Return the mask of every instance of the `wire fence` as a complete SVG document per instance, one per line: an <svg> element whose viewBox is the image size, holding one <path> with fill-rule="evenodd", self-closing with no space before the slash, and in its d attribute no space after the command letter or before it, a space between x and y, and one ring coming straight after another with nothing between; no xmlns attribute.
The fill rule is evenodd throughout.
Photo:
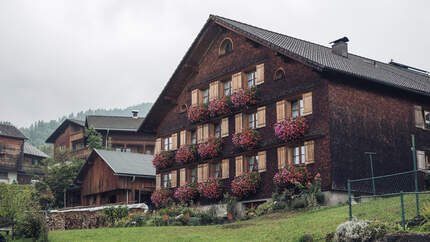
<svg viewBox="0 0 430 242"><path fill-rule="evenodd" d="M430 208L430 192L424 191L426 188L425 181L425 177L429 170L427 169L421 169L381 176L352 180L348 180L348 194L349 218L355 217L359 219L376 220L383 222L394 222L400 224L405 231L408 222L421 215L424 209ZM372 201L370 204L366 202Z"/></svg>

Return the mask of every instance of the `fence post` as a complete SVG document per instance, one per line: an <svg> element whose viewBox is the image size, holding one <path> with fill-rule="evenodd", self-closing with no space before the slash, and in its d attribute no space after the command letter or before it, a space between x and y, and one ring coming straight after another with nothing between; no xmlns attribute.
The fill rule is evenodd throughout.
<svg viewBox="0 0 430 242"><path fill-rule="evenodd" d="M348 194L348 198L349 214L349 220L352 220L352 209L351 194L351 182L349 178L347 181Z"/></svg>
<svg viewBox="0 0 430 242"><path fill-rule="evenodd" d="M417 172L418 174L417 167L416 149L415 146L415 137L412 133L412 150L413 160L414 176L415 190L416 202L417 216L420 216L419 201L419 196L418 191L419 193L418 184L418 177Z"/></svg>
<svg viewBox="0 0 430 242"><path fill-rule="evenodd" d="M400 195L401 211L402 226L403 230L404 232L405 230L405 221L404 206L404 200L403 193L401 190Z"/></svg>
<svg viewBox="0 0 430 242"><path fill-rule="evenodd" d="M365 152L365 154L369 155L370 161L371 175L372 183L372 187L373 195L376 195L375 180L374 176L373 161L373 155L377 154L374 152Z"/></svg>

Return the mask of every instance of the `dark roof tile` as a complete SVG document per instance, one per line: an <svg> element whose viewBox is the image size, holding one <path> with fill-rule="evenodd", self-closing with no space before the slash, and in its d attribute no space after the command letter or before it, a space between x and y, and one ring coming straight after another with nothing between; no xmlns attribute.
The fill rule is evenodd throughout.
<svg viewBox="0 0 430 242"><path fill-rule="evenodd" d="M9 137L21 139L27 139L27 137L18 129L15 126L6 124L0 124L0 136L4 136Z"/></svg>

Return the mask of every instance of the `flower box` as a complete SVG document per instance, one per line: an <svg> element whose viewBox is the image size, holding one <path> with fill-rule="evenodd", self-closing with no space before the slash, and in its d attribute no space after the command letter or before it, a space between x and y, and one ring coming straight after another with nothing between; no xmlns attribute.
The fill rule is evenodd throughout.
<svg viewBox="0 0 430 242"><path fill-rule="evenodd" d="M232 140L233 144L237 147L239 147L245 150L251 150L259 145L261 141L262 140L260 135L259 132L253 129L245 129L240 133L234 134Z"/></svg>
<svg viewBox="0 0 430 242"><path fill-rule="evenodd" d="M189 108L187 113L188 119L191 122L200 122L208 120L210 114L208 110L208 106L205 104L201 105L195 106Z"/></svg>
<svg viewBox="0 0 430 242"><path fill-rule="evenodd" d="M277 122L274 126L275 136L279 139L285 142L296 140L304 136L305 133L309 127L307 123L307 121L305 117L299 117L295 118L292 118Z"/></svg>
<svg viewBox="0 0 430 242"><path fill-rule="evenodd" d="M222 138L210 137L207 142L205 142L199 145L198 152L199 156L203 159L209 159L214 158L221 154L222 150Z"/></svg>
<svg viewBox="0 0 430 242"><path fill-rule="evenodd" d="M156 208L166 207L173 202L172 195L171 191L167 189L159 189L161 190L156 190L152 193L151 198L152 203L153 203Z"/></svg>
<svg viewBox="0 0 430 242"><path fill-rule="evenodd" d="M152 163L153 161L153 166L157 168L158 169L162 169L168 167L173 164L174 152L172 151L162 151L154 157Z"/></svg>
<svg viewBox="0 0 430 242"><path fill-rule="evenodd" d="M188 184L177 188L174 193L174 198L180 202L183 203L188 203L192 201L197 198L198 192L198 185L194 183L192 184Z"/></svg>
<svg viewBox="0 0 430 242"><path fill-rule="evenodd" d="M306 167L301 167L289 166L285 168L282 168L274 175L273 180L275 184L279 187L284 188L296 188L301 189L308 184L310 184L318 180L320 177L319 173L315 175L308 171Z"/></svg>
<svg viewBox="0 0 430 242"><path fill-rule="evenodd" d="M197 152L198 146L196 145L187 145L189 146L184 146L179 148L176 153L175 158L176 162L178 162L184 164L191 163L197 160Z"/></svg>
<svg viewBox="0 0 430 242"><path fill-rule="evenodd" d="M235 108L240 108L246 106L252 105L257 103L257 89L255 88L250 88L252 89L247 89L245 90L241 89L236 92L232 94L230 98L232 106Z"/></svg>
<svg viewBox="0 0 430 242"><path fill-rule="evenodd" d="M223 97L223 98L210 101L208 105L208 110L211 117L214 117L229 114L231 113L230 106L230 101L228 97Z"/></svg>
<svg viewBox="0 0 430 242"><path fill-rule="evenodd" d="M232 192L235 196L239 198L243 198L248 196L251 194L256 193L256 192L259 187L261 182L261 178L259 173L255 172L249 172L242 175L238 176L232 181L231 186Z"/></svg>
<svg viewBox="0 0 430 242"><path fill-rule="evenodd" d="M200 196L211 200L215 200L221 198L222 196L222 182L218 179L214 178L210 178L205 182L203 182L199 184L198 189Z"/></svg>

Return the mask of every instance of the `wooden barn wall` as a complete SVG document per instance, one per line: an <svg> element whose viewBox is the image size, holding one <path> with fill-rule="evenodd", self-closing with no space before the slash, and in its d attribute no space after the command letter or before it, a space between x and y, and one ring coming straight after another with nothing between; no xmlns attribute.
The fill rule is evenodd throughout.
<svg viewBox="0 0 430 242"><path fill-rule="evenodd" d="M0 136L0 167L2 167L5 169L9 169L16 170L18 163L18 162L21 158L24 140L20 139L11 138Z"/></svg>
<svg viewBox="0 0 430 242"><path fill-rule="evenodd" d="M75 124L69 124L62 134L60 134L57 138L54 143L54 158L55 156L56 151L59 147L63 146L67 149L71 150L72 148L71 136L80 133L84 134L84 130L83 127L81 127Z"/></svg>
<svg viewBox="0 0 430 242"><path fill-rule="evenodd" d="M333 189L346 190L347 179L371 177L369 158L363 153L369 151L378 153L374 156L374 175L378 176L403 171L413 170L411 147L411 134L415 134L417 149L424 148L430 148L430 131L423 130L415 127L414 118L414 105L422 105L430 110L430 98L420 98L395 89L369 84L365 84L360 80L333 75L329 84L330 135L332 156ZM377 184L377 189L390 189L381 183L391 186L399 186L403 183L406 189L413 180L411 176L402 176L395 179L382 181Z"/></svg>
<svg viewBox="0 0 430 242"><path fill-rule="evenodd" d="M328 90L327 81L311 68L293 60L279 56L270 49L256 45L242 36L226 30L216 40L199 66L199 73L188 81L187 87L183 90L177 101L179 105L186 104L191 106L191 89L195 87L208 87L211 81L230 79L232 74L239 72L245 68L255 66L255 64L264 63L265 82L257 87L261 99L258 104L243 111L248 112L256 110L260 106L266 106L266 127L258 129L264 140L262 150L267 150L267 171L262 174L263 185L259 192L249 199L270 197L275 188L272 182L273 175L277 172L277 154L276 147L280 145L274 136L273 126L276 121L276 102L286 97L290 97L312 91L313 95L313 114L308 116L310 127L307 137L315 137L315 154L316 160L315 164L308 166L313 170L322 174L324 189L328 189L331 183L330 150L328 111ZM182 129L193 127L187 119L186 112L178 112L176 108L172 108L165 116L164 120L160 124L157 131L157 136L160 137L174 133L179 133ZM229 120L229 136L224 138L223 155L219 160L225 157L230 159L230 180L234 178L235 172L235 164L234 157L241 154L234 149L232 142L232 138L234 131L234 115L230 115ZM227 55L219 56L218 51L220 44L225 37L233 39L233 51ZM283 80L274 80L274 73L280 67L284 68L287 77ZM184 166L176 165L161 172L180 168ZM229 190L229 181L225 189ZM210 120L213 121L220 120L220 118ZM208 161L199 161L203 164Z"/></svg>

